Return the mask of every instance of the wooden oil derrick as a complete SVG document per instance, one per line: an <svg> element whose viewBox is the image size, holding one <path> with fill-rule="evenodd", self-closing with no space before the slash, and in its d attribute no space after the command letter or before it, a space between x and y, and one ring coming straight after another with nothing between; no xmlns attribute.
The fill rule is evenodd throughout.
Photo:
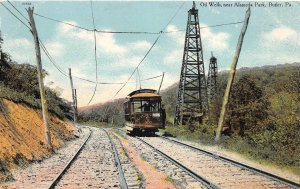
<svg viewBox="0 0 300 189"><path fill-rule="evenodd" d="M187 23L185 41L182 64L180 80L178 89L177 94L177 100L174 119L174 125L184 124L194 121L201 122L204 114L208 113L207 98L207 91L203 58L203 51L202 47L200 31L198 15L198 9L196 9L195 2L193 2L193 7L188 12L188 19Z"/></svg>

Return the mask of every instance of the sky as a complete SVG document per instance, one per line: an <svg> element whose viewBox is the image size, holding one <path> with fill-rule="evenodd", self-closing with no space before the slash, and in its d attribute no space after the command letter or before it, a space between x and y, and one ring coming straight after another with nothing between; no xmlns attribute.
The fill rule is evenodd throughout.
<svg viewBox="0 0 300 189"><path fill-rule="evenodd" d="M300 54L300 2L282 2L282 7L269 6L269 2L264 1L264 6L259 6L252 2L250 22L248 26L238 64L238 68L299 62ZM166 27L165 31L186 30L188 11L192 6L192 1L109 1L93 1L93 7L95 26L98 30L113 31L135 31L160 32ZM96 75L94 37L94 33L42 18L34 15L39 37L43 42L52 57L64 72L68 72L68 68L72 69L72 75L95 81ZM132 34L96 33L97 43L98 82L126 82L137 65L138 65L157 38L158 34ZM160 75L165 71L165 76L162 89L166 88L179 80L185 36L185 31L165 34L161 36L139 68L139 75L142 80L148 78ZM27 19L28 15L25 9L29 6L34 7L34 12L38 14L93 30L93 22L90 1L10 1ZM205 71L207 72L211 51L218 60L218 70L229 70L243 23L232 25L227 25L220 27L208 27L200 30L202 42ZM0 29L4 40L3 49L11 55L13 60L20 63L36 64L33 38L28 28L9 13L4 7L0 5ZM196 6L199 12L200 27L243 21L247 7L243 6L234 6L234 2L219 1L222 6L210 6L209 2L203 1L196 1ZM42 61L43 67L49 74L45 80L45 84L61 93L61 97L71 101L71 90L69 78L59 72L42 51ZM140 86L136 83L138 76L136 72L126 86L115 96L122 85L98 85L95 95L90 104L95 104L123 97ZM93 94L95 84L73 78L74 86L77 90L79 108L87 105ZM142 88L149 88L158 89L161 78L141 82ZM26 23L28 22L7 2L3 1L4 4ZM179 8L179 11L170 23L169 22ZM227 7L223 4L232 4L233 6Z"/></svg>

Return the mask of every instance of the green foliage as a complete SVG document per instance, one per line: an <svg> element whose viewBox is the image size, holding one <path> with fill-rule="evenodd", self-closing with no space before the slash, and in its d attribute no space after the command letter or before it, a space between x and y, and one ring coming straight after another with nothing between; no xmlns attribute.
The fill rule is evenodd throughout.
<svg viewBox="0 0 300 189"><path fill-rule="evenodd" d="M174 136L178 136L179 138L191 140L195 141L199 141L202 143L208 144L212 144L214 143L215 127L213 127L209 125L205 124L193 123L192 124L193 129L191 130L189 126L182 125L178 126L166 126L166 129L163 131L165 135L170 136L170 135Z"/></svg>
<svg viewBox="0 0 300 189"><path fill-rule="evenodd" d="M243 68L238 70L236 76L231 94L224 128L231 128L231 136L223 136L221 145L226 148L242 153L253 158L300 170L300 107L300 63L291 64L272 66L267 66L256 68ZM205 120L202 125L196 126L193 132L190 130L191 126L167 127L166 134L178 136L191 140L196 140L204 143L213 144L213 138L215 126L218 122L221 107L228 76L228 72L221 72L218 76L218 92L213 100L209 104L210 109L209 120L210 127ZM171 121L174 112L176 101L176 91L177 85L173 85L172 87L162 92L163 99L166 104L169 104L167 110L167 116Z"/></svg>
<svg viewBox="0 0 300 189"><path fill-rule="evenodd" d="M4 98L13 101L17 103L23 103L31 106L36 108L40 107L40 102L36 100L33 96L26 95L26 94L21 92L17 92L17 91L10 88L2 84L0 84L0 98Z"/></svg>
<svg viewBox="0 0 300 189"><path fill-rule="evenodd" d="M37 70L35 66L28 64L17 64L16 62L12 62L8 53L2 52L0 48L1 55L0 70L0 97L8 99L18 103L23 103L28 105L34 108L41 108L40 99L40 95L37 76ZM46 88L46 96L48 103L48 110L56 115L61 118L65 118L65 115L70 114L71 107L70 104L63 99L59 97L56 92L49 88ZM2 46L3 40L0 34L0 47ZM44 70L44 78L47 74Z"/></svg>
<svg viewBox="0 0 300 189"><path fill-rule="evenodd" d="M263 94L261 89L256 85L254 80L248 75L243 75L239 80L239 81L234 84L229 101L227 116L226 122L228 127L232 130L236 130L240 136L245 136L245 134L251 135L253 131L259 122L266 118L266 102L262 98Z"/></svg>

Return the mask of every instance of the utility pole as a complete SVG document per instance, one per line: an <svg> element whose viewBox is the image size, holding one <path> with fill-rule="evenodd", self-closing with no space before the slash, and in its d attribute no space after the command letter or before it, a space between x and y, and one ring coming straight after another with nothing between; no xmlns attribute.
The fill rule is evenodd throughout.
<svg viewBox="0 0 300 189"><path fill-rule="evenodd" d="M36 57L37 65L37 73L39 84L40 93L41 99L42 110L43 120L45 128L45 137L47 144L53 152L53 145L52 147L51 137L49 129L48 120L48 111L46 98L45 94L45 90L43 80L43 76L42 67L40 50L38 34L36 28L34 19L33 14L34 8L30 8L30 6L27 11L29 16L31 28L32 28L31 32L32 32L35 44Z"/></svg>
<svg viewBox="0 0 300 189"><path fill-rule="evenodd" d="M76 103L75 94L75 90L73 86L72 76L71 69L70 67L69 70L69 75L71 87L72 95L73 104L72 107L73 105L73 110L74 112L73 117L74 125L76 126L77 119L76 110Z"/></svg>
<svg viewBox="0 0 300 189"><path fill-rule="evenodd" d="M238 43L236 49L234 57L231 65L230 74L227 85L223 100L223 103L217 129L216 133L215 142L219 142L220 139L223 126L223 121L224 123L226 111L229 100L231 90L235 75L237 65L240 53L242 47L243 41L247 28L249 21L250 16L251 12L249 7L248 10L246 12L244 24L242 30L240 34Z"/></svg>

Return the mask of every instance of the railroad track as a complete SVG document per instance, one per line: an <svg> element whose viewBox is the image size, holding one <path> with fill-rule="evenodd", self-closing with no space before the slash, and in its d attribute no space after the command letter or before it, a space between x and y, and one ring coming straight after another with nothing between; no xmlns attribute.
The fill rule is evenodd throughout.
<svg viewBox="0 0 300 189"><path fill-rule="evenodd" d="M51 189L55 188L63 176L65 174L72 164L77 158L80 153L84 148L84 147L89 139L90 139L92 134L92 130L90 128L89 130L90 132L88 136L78 150L66 165L57 176L53 181L49 187L49 189Z"/></svg>
<svg viewBox="0 0 300 189"><path fill-rule="evenodd" d="M122 167L118 153L118 152L113 141L108 132L104 129L102 129L107 135L111 144L111 146L113 150L115 161L118 168L119 175L121 183L121 188L124 189L128 189L128 187L125 176L124 171Z"/></svg>
<svg viewBox="0 0 300 189"><path fill-rule="evenodd" d="M154 149L169 159L176 164L177 163L186 167L190 167L190 174L199 174L200 180L210 187L215 188L299 188L300 185L296 183L280 177L232 160L195 147L184 143L163 137L136 137L141 141Z"/></svg>
<svg viewBox="0 0 300 189"><path fill-rule="evenodd" d="M300 188L300 184L286 179L270 173L256 168L250 166L234 160L228 158L223 156L218 155L203 149L175 140L168 138L169 137L159 136L165 140L167 140L180 145L187 147L191 149L205 154L211 157L222 160L226 162L234 165L244 169L255 173L269 178L285 184L290 186L292 188Z"/></svg>
<svg viewBox="0 0 300 189"><path fill-rule="evenodd" d="M190 169L174 159L158 149L153 146L149 143L142 139L143 138L136 137L137 139L151 148L158 153L171 162L178 167L184 171L189 175L194 178L194 179L202 184L208 188L215 189L219 189L219 187L215 185L215 184L211 182L207 179L202 176L201 176Z"/></svg>
<svg viewBox="0 0 300 189"><path fill-rule="evenodd" d="M117 188L128 189L128 188L118 153L115 145L111 137L108 132L104 129L89 129L90 133L78 150L75 155L71 158L65 166L56 177L53 181L49 187L49 189L58 188L104 188Z"/></svg>
<svg viewBox="0 0 300 189"><path fill-rule="evenodd" d="M139 171L133 163L122 143L118 135L113 132L109 132L111 136L111 141L113 145L114 143L115 149L115 153L120 157L118 157L120 161L120 170L122 170L124 177L124 181L125 179L128 188L131 189L139 189L144 188L144 178L143 174ZM127 186L125 186L121 188L125 188Z"/></svg>

